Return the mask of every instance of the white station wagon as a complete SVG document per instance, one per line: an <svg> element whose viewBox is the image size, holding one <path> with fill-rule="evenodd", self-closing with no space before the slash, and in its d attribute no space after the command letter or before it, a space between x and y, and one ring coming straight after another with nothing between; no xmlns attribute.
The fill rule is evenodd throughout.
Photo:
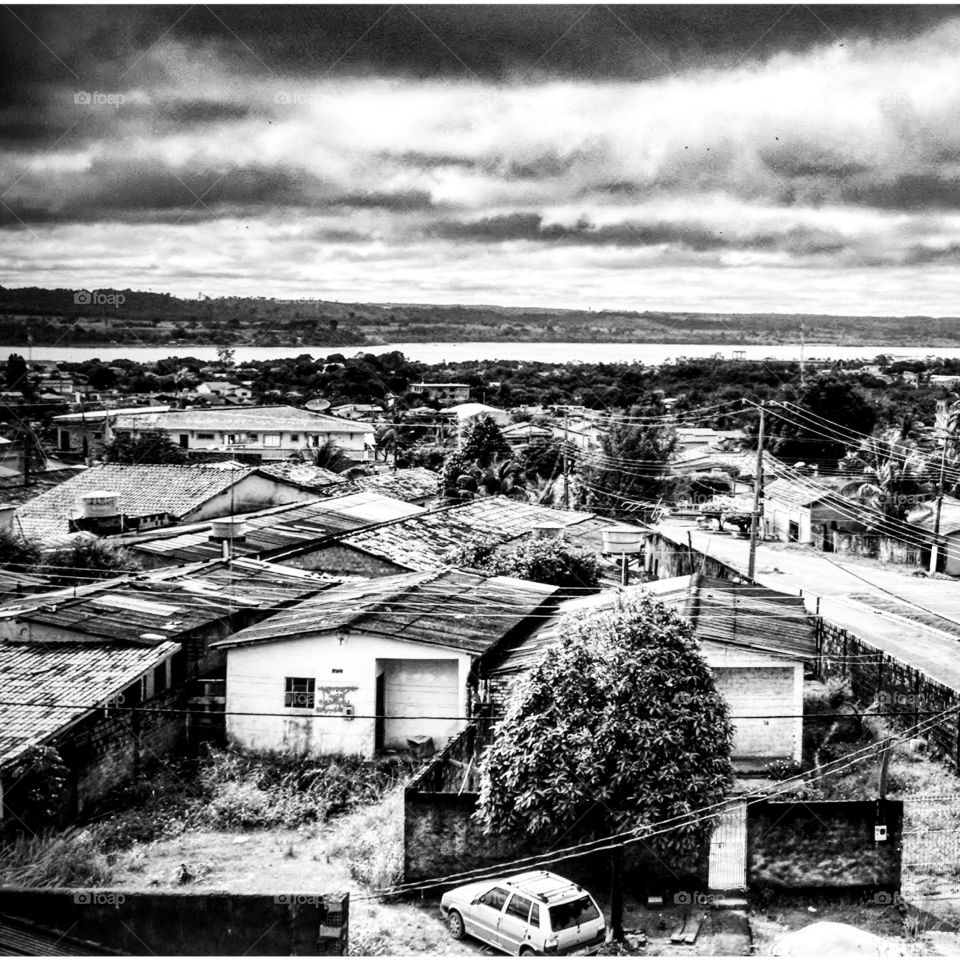
<svg viewBox="0 0 960 960"><path fill-rule="evenodd" d="M442 896L440 907L451 935L457 940L468 934L511 955L559 954L593 954L606 939L605 920L593 897L579 885L547 871L530 871L509 878L476 882L453 889Z"/></svg>

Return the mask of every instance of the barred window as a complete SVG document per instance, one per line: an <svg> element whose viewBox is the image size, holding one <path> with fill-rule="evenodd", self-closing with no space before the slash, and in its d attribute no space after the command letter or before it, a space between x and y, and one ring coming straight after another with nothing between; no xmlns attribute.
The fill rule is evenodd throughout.
<svg viewBox="0 0 960 960"><path fill-rule="evenodd" d="M285 692L284 705L288 708L300 708L313 709L315 705L315 678L287 677L285 681Z"/></svg>

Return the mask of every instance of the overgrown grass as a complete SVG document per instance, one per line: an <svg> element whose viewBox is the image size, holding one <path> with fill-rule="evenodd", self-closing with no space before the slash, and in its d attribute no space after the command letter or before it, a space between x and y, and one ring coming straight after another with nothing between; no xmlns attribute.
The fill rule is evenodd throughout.
<svg viewBox="0 0 960 960"><path fill-rule="evenodd" d="M387 889L402 880L404 843L403 810L403 793L401 788L395 788L386 798L376 805L359 810L343 818L337 825L329 851L329 855L343 859L352 878L359 883L374 889Z"/></svg>
<svg viewBox="0 0 960 960"><path fill-rule="evenodd" d="M111 881L113 873L108 857L103 853L94 832L87 830L19 837L0 847L0 886L47 887L79 887L104 885Z"/></svg>

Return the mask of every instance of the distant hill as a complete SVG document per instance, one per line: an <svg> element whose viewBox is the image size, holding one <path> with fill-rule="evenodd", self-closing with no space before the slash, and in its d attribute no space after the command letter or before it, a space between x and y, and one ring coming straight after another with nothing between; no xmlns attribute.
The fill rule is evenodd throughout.
<svg viewBox="0 0 960 960"><path fill-rule="evenodd" d="M367 304L257 298L219 298L185 299L166 294L129 290L82 291L38 288L0 289L0 343L14 345L28 344L93 345L103 343L223 344L292 345L335 347L396 342L460 341L626 342L713 343L720 345L796 343L800 338L801 323L809 343L950 346L960 343L960 318L843 316L799 314L737 314L647 311L594 311L525 307L406 304Z"/></svg>

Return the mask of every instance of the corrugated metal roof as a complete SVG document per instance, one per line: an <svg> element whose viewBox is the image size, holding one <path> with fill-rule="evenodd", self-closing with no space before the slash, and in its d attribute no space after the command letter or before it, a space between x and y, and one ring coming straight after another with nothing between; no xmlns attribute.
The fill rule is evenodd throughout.
<svg viewBox="0 0 960 960"><path fill-rule="evenodd" d="M486 577L470 571L448 569L439 573L410 573L358 582L333 588L213 645L219 647L278 642L293 638L352 630L479 654L493 647L558 593L555 587L502 577Z"/></svg>
<svg viewBox="0 0 960 960"><path fill-rule="evenodd" d="M624 590L608 591L562 603L554 617L544 622L538 630L505 653L487 673L492 677L510 675L531 669L546 650L559 641L559 624L565 616L610 611L620 596L635 597L649 595L691 618L695 633L701 641L740 645L755 650L791 659L813 660L817 654L813 622L807 614L802 599L759 587L703 578L697 583L697 577L684 576L629 587Z"/></svg>
<svg viewBox="0 0 960 960"><path fill-rule="evenodd" d="M4 702L0 702L0 765L6 764L30 746L41 743L112 697L179 649L179 643L167 642L149 648L124 645L56 644L18 644L0 641L0 684Z"/></svg>
<svg viewBox="0 0 960 960"><path fill-rule="evenodd" d="M190 570L118 583L74 597L65 591L58 596L38 598L27 607L20 605L14 619L26 625L25 639L29 640L31 624L54 628L99 644L103 640L148 646L181 637L208 624L227 619L239 611L263 610L268 612L314 594L339 582L331 578L249 559L240 559L230 563L224 561L196 566ZM44 639L45 643L75 642Z"/></svg>
<svg viewBox="0 0 960 960"><path fill-rule="evenodd" d="M234 540L232 550L234 556L266 556L303 546L331 535L379 523L421 515L423 508L374 492L357 492L242 516L244 523L244 540ZM191 527L189 531L173 536L159 534L154 537L142 536L122 541L135 553L144 553L172 564L213 559L221 556L222 544L210 540L210 523Z"/></svg>
<svg viewBox="0 0 960 960"><path fill-rule="evenodd" d="M764 500L774 500L795 506L807 506L835 496L834 490L813 477L805 477L801 482L788 479L777 479L764 484Z"/></svg>

